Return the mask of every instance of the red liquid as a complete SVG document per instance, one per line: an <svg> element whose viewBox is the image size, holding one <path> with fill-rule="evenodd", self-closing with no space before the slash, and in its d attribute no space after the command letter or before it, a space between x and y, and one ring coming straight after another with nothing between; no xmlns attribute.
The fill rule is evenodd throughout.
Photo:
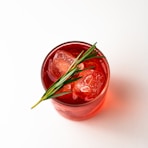
<svg viewBox="0 0 148 148"><path fill-rule="evenodd" d="M62 96L52 100L55 107L62 115L70 119L77 120L82 120L88 118L96 113L97 111L100 107L104 100L104 96L107 89L108 84L109 80L109 67L107 62L105 58L94 58L96 59L91 59L84 62L84 63L79 65L81 69L86 68L93 66L95 67L93 69L89 69L79 73L78 76L82 76L82 78L72 83L65 86L60 90L58 91L61 92L70 90L73 92L72 93L65 95ZM82 50L86 50L92 45L82 42L69 42L62 44L53 49L46 57L42 66L42 71L41 75L44 88L47 90L53 82L54 82L64 74L73 61L79 54ZM104 55L97 49L95 50L97 51L99 56L100 56Z"/></svg>

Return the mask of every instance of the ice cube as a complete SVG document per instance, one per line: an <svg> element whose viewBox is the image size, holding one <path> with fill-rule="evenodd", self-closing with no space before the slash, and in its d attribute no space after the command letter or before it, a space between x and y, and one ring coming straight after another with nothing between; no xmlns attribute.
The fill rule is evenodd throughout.
<svg viewBox="0 0 148 148"><path fill-rule="evenodd" d="M69 53L65 51L61 50L60 50L56 52L53 58L54 59L51 59L49 60L47 73L49 77L52 81L56 81L59 78L64 74L65 74L70 66L74 60L75 58Z"/></svg>
<svg viewBox="0 0 148 148"><path fill-rule="evenodd" d="M48 68L47 73L49 78L54 82L60 77L60 74L58 70L53 64L53 62L51 58L48 63Z"/></svg>
<svg viewBox="0 0 148 148"><path fill-rule="evenodd" d="M75 58L69 53L65 51L59 50L59 52L58 50L53 58L53 64L55 68L57 68L60 74L61 75L65 74L70 66L73 62Z"/></svg>
<svg viewBox="0 0 148 148"><path fill-rule="evenodd" d="M80 98L86 100L84 101L89 101L93 99L98 95L101 90L101 88L104 83L105 79L104 75L100 72L96 70L90 69L89 70L85 70L79 73L79 76L82 76L82 78L78 80L75 83L74 81L73 91L73 95L74 99Z"/></svg>

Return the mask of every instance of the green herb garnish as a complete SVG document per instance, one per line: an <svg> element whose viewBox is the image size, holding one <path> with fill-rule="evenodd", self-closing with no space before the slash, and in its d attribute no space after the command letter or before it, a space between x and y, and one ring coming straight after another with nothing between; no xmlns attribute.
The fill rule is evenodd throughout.
<svg viewBox="0 0 148 148"><path fill-rule="evenodd" d="M87 68L86 68L82 70L79 69L78 65L86 60L93 58L101 58L104 56L98 56L96 51L94 50L96 47L96 43L94 44L86 51L85 52L83 51L79 54L71 65L66 73L62 76L54 83L51 85L41 98L36 104L31 107L31 109L32 109L37 106L37 105L43 101L48 99L57 97L67 94L71 93L70 91L62 92L57 94L56 92L60 89L65 85L73 82L76 81L82 77L74 77L76 74L84 70L89 69ZM90 68L92 68L91 66Z"/></svg>

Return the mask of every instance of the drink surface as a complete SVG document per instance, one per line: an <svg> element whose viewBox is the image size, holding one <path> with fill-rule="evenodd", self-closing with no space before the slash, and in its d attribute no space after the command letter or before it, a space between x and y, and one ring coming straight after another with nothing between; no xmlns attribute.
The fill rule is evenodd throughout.
<svg viewBox="0 0 148 148"><path fill-rule="evenodd" d="M88 60L87 60L79 65L79 68L83 70L83 71L78 74L77 76L83 77L82 78L76 81L66 85L62 88L58 92L71 91L71 93L66 95L61 96L56 99L60 100L62 102L70 104L82 104L90 101L94 99L99 95L103 88L106 82L107 77L105 72L105 68L103 67L104 63L103 59L101 58L96 58ZM87 50L90 46L83 44L71 43L71 44L59 46L54 49L56 50L54 50L48 54L42 68L42 79L45 89L48 89L51 85L54 82L67 72L68 69L73 62L76 57L77 57L82 50ZM96 52L97 51L99 56L103 55L96 48ZM88 67L93 67L93 68L85 70L82 69L86 68L90 68Z"/></svg>

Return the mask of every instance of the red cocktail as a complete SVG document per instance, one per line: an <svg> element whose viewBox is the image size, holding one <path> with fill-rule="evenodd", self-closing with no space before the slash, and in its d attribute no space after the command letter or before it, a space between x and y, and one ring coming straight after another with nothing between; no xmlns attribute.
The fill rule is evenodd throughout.
<svg viewBox="0 0 148 148"><path fill-rule="evenodd" d="M57 111L62 115L67 118L74 120L83 120L91 117L95 115L103 103L104 101L109 82L109 76L110 76L108 63L105 57L103 58L95 58L87 60L80 64L79 63L79 68L83 71L76 74L81 78L71 83L67 84L57 92L61 92L70 91L71 93L52 99L52 101ZM43 63L41 71L41 77L43 85L46 91L56 80L57 80L64 74L66 73L68 69L75 59L80 53L83 50L88 50L91 46L90 44L83 42L75 41L71 41L73 42L67 42L60 45L56 47L48 54ZM96 48L95 50L99 56L103 56L102 52ZM89 68L92 67L94 68ZM89 69L84 69L87 68Z"/></svg>

